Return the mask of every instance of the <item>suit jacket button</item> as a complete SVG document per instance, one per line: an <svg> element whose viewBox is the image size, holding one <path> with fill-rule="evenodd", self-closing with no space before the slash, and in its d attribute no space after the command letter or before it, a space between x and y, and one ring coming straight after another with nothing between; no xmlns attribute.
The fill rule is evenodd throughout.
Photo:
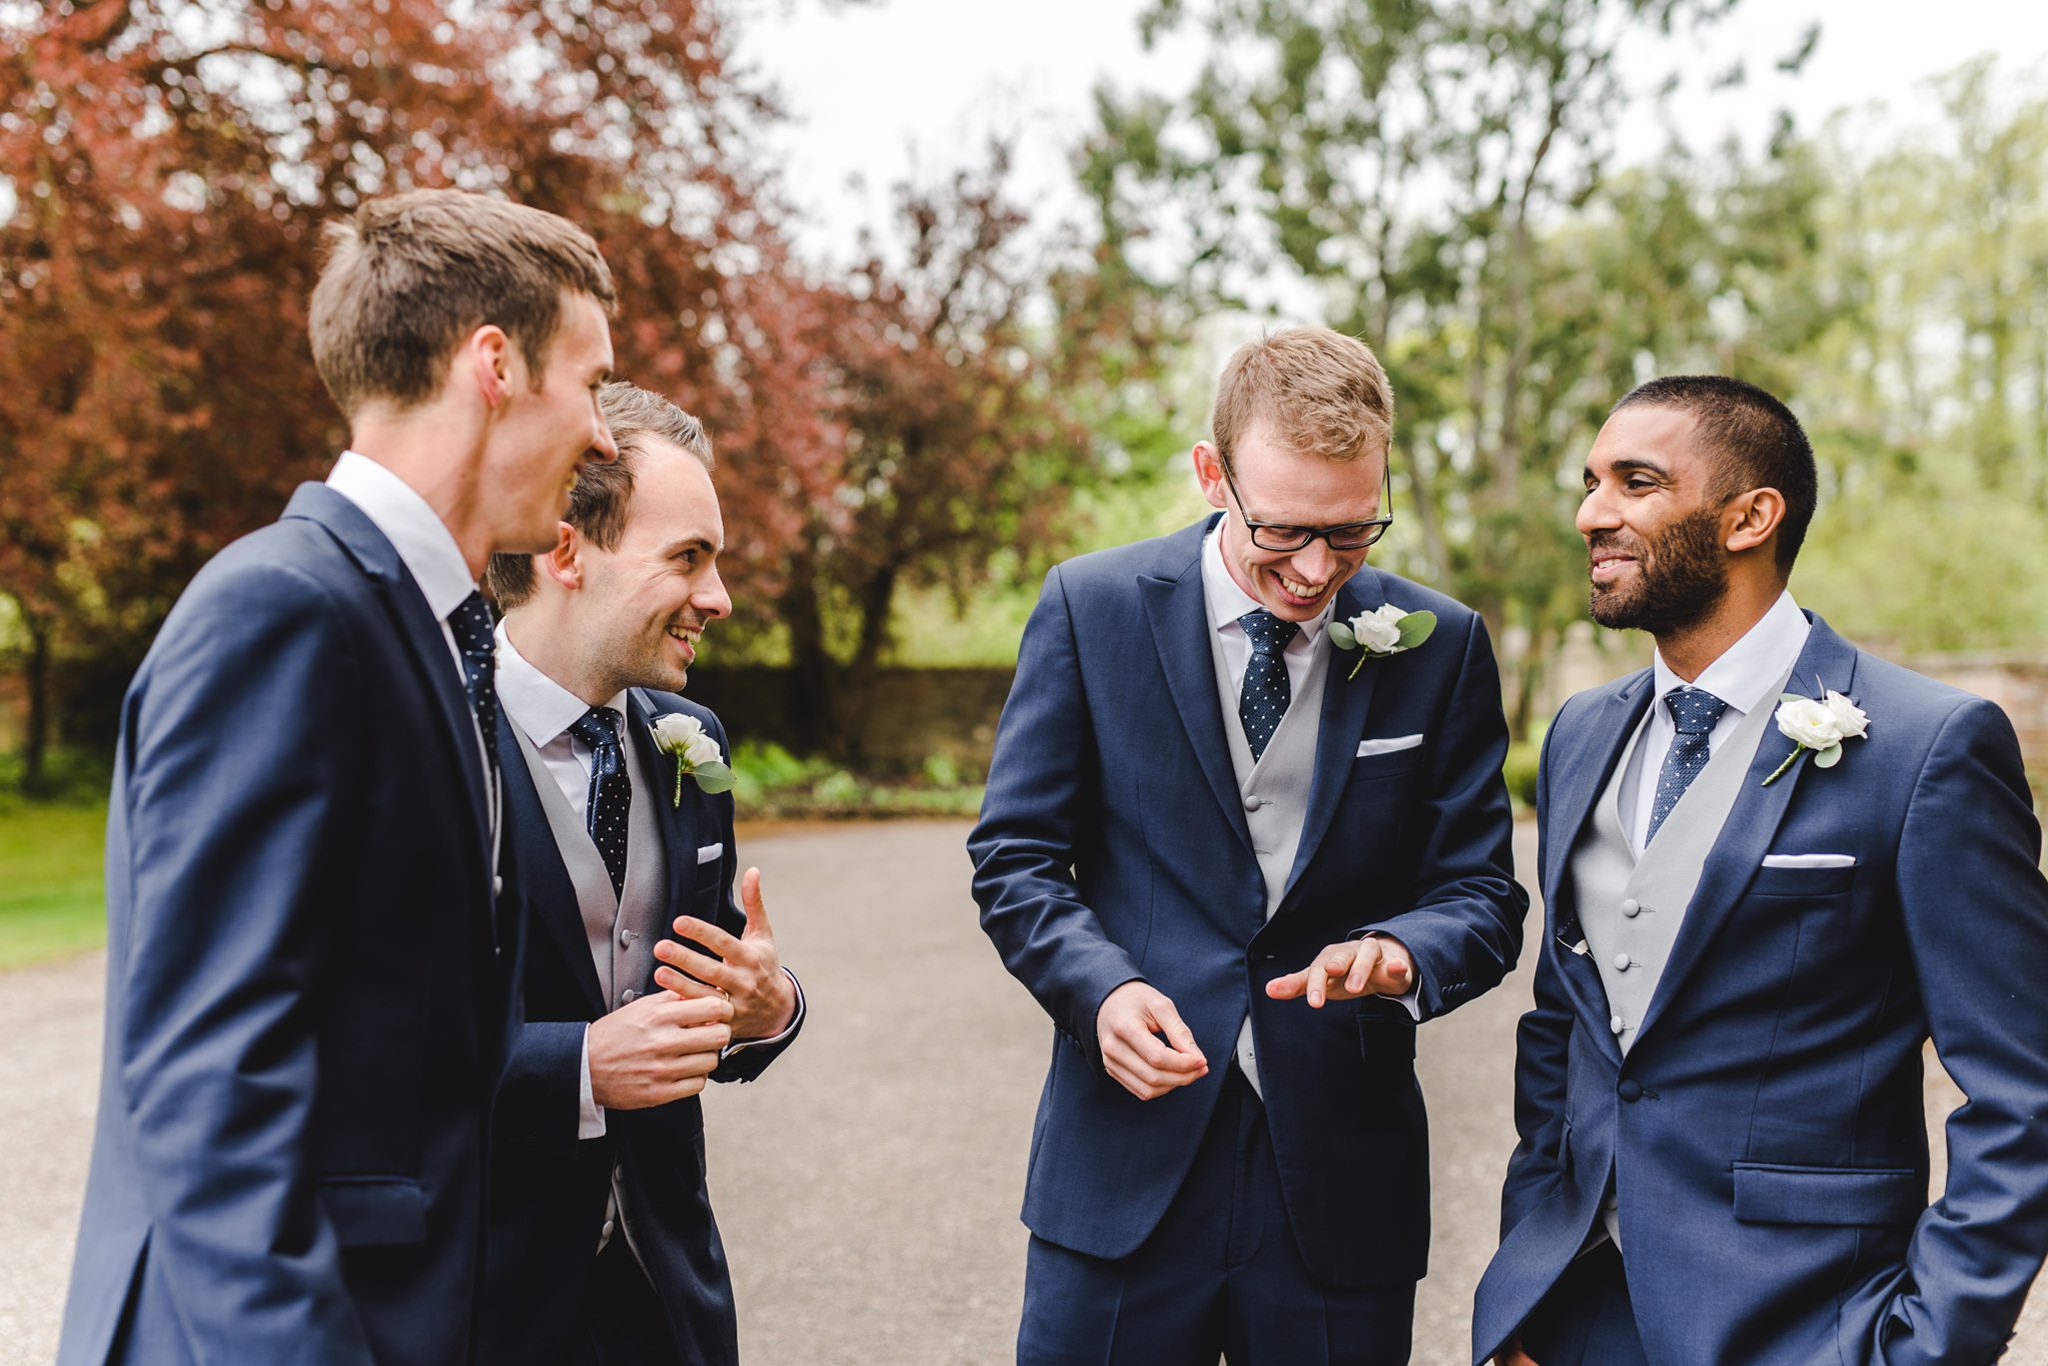
<svg viewBox="0 0 2048 1366"><path fill-rule="evenodd" d="M1264 799L1256 793L1243 798L1243 807L1248 812L1258 812L1265 803Z"/></svg>
<svg viewBox="0 0 2048 1366"><path fill-rule="evenodd" d="M1632 1103L1638 1100L1644 1092L1641 1084L1633 1078L1625 1078L1618 1084L1617 1093L1622 1101Z"/></svg>

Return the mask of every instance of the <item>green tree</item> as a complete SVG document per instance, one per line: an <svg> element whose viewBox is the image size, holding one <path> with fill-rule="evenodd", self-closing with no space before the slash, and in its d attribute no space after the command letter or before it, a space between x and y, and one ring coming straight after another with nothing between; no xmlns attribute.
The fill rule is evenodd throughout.
<svg viewBox="0 0 2048 1366"><path fill-rule="evenodd" d="M1802 325L1774 296L1781 261L1811 247L1812 170L1784 136L1761 164L1701 163L1675 146L1656 172L1609 180L1614 128L1633 109L1624 61L1647 50L1679 63L1674 34L1711 26L1731 0L1523 0L1508 4L1385 0L1335 6L1310 0L1161 0L1147 16L1148 32L1198 24L1213 56L1182 98L1102 98L1101 128L1088 147L1084 181L1101 191L1106 238L1200 306L1267 307L1286 293L1267 286L1276 277L1305 292L1330 324L1370 339L1387 361L1401 408L1395 455L1400 514L1417 528L1398 556L1484 613L1510 667L1510 718L1524 732L1539 670L1559 629L1577 616L1583 564L1569 528L1578 464L1603 408L1648 371L1711 363L1742 347L1766 313L1770 337Z"/></svg>

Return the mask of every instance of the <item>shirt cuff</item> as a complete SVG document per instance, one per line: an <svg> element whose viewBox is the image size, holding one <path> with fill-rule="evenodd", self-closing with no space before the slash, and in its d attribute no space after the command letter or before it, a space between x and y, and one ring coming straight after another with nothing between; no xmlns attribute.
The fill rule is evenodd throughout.
<svg viewBox="0 0 2048 1366"><path fill-rule="evenodd" d="M806 1008L803 990L792 972L785 967L781 969L788 978L795 993L796 1001L789 1025L775 1035L756 1039L734 1040L723 1048L720 1055L722 1060L748 1048L785 1042L795 1034L803 1021Z"/></svg>
<svg viewBox="0 0 2048 1366"><path fill-rule="evenodd" d="M590 1069L588 1030L586 1026L581 1050L579 1088L579 1108L577 1138L581 1140L603 1137L606 1132L605 1112L594 1100Z"/></svg>
<svg viewBox="0 0 2048 1366"><path fill-rule="evenodd" d="M1409 955L1412 970L1410 988L1400 996L1381 999L1391 999L1404 1006L1413 1019L1419 1023L1421 1019L1419 991L1420 965L1414 962L1412 951ZM1386 938L1395 943L1401 943L1395 936L1381 934L1376 931L1368 931L1364 938Z"/></svg>

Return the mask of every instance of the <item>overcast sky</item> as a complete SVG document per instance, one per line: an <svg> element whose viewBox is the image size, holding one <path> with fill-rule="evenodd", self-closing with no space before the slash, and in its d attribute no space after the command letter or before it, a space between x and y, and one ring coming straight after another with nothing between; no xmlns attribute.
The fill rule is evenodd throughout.
<svg viewBox="0 0 2048 1366"><path fill-rule="evenodd" d="M1145 0L1032 0L1031 4L952 0L885 0L840 6L817 0L757 0L737 7L738 59L778 88L790 119L771 139L786 193L805 215L799 239L813 251L844 260L860 226L881 224L891 185L909 175L925 183L974 158L992 131L1016 138L1019 146L1018 186L1030 201L1065 212L1074 206L1064 155L1092 122L1091 91L1106 77L1125 89L1185 90L1202 59L1200 42L1179 39L1151 54L1141 49L1135 20ZM2048 51L2048 7L1997 0L1751 0L1711 37L1711 50L1699 63L1702 77L1745 55L1752 81L1732 99L1685 92L1673 112L1703 142L1731 127L1752 139L1763 137L1779 107L1789 107L1805 128L1839 108L1882 99L1904 107L1920 82L1982 53L1999 52L2013 73L2040 68ZM1774 63L1816 19L1822 23L1821 44L1797 81L1776 76ZM1649 156L1662 139L1647 119L1624 142L1624 155Z"/></svg>

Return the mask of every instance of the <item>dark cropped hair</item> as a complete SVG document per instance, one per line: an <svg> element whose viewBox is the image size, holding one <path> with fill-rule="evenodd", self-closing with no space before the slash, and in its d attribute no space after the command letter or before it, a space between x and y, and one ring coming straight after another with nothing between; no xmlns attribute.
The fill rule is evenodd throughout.
<svg viewBox="0 0 2048 1366"><path fill-rule="evenodd" d="M1695 417L1698 448L1714 463L1708 493L1720 502L1752 489L1771 487L1783 495L1787 508L1778 532L1776 558L1780 572L1790 572L1814 514L1818 493L1817 469L1812 446L1796 417L1784 403L1760 387L1728 376L1682 375L1658 378L1642 384L1615 404L1613 412L1644 404L1679 409Z"/></svg>
<svg viewBox="0 0 2048 1366"><path fill-rule="evenodd" d="M612 381L600 390L600 406L619 453L615 463L586 462L579 472L564 519L586 539L604 550L614 549L623 533L634 484L634 470L651 437L677 446L710 469L715 461L712 443L701 422L664 397L623 381ZM486 586L503 612L519 605L532 595L536 582L531 556L523 554L493 554L486 565Z"/></svg>

